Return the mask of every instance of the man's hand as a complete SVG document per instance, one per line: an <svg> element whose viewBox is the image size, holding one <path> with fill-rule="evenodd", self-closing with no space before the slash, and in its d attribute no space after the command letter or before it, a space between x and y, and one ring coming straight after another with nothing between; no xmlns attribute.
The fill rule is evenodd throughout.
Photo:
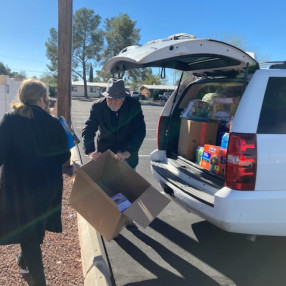
<svg viewBox="0 0 286 286"><path fill-rule="evenodd" d="M94 152L93 152L89 154L88 155L90 159L90 160L94 160L95 161L100 157L101 153L96 151Z"/></svg>
<svg viewBox="0 0 286 286"><path fill-rule="evenodd" d="M116 159L120 161L122 161L129 158L131 155L128 151L124 151L126 152L118 152L115 156Z"/></svg>

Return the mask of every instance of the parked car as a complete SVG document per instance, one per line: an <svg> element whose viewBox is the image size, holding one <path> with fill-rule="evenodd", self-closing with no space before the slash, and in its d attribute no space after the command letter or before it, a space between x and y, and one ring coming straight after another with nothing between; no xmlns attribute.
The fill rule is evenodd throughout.
<svg viewBox="0 0 286 286"><path fill-rule="evenodd" d="M286 74L285 63L272 65L267 69L261 69L256 60L247 53L234 46L214 40L179 37L166 40L157 40L115 57L104 67L114 71L123 67L127 69L154 66L179 69L191 72L195 79L191 75L179 83L178 87L165 105L159 118L158 127L157 149L150 154L152 172L165 193L189 211L194 212L225 231L255 235L269 235L286 236L286 186L285 181L286 159Z"/></svg>
<svg viewBox="0 0 286 286"><path fill-rule="evenodd" d="M167 101L171 95L173 93L171 92L164 92L163 94L159 94L158 98L159 96L159 100Z"/></svg>
<svg viewBox="0 0 286 286"><path fill-rule="evenodd" d="M140 95L139 92L135 91L134 90L131 94L131 98L132 97L138 100L140 99Z"/></svg>

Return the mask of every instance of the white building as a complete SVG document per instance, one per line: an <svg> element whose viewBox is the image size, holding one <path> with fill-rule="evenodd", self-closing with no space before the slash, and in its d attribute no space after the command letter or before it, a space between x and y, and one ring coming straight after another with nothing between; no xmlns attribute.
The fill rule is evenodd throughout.
<svg viewBox="0 0 286 286"><path fill-rule="evenodd" d="M100 97L101 95L101 90L106 87L107 83L101 83L91 82L87 82L87 89L88 97ZM80 81L73 81L72 84L72 89L71 96L74 97L83 97L84 95L84 83Z"/></svg>
<svg viewBox="0 0 286 286"><path fill-rule="evenodd" d="M9 111L10 109L11 111L11 106L10 106L13 101L17 101L17 92L19 87L21 83L21 81L15 80L11 78L10 78L6 75L0 75L0 119L3 117L4 113Z"/></svg>

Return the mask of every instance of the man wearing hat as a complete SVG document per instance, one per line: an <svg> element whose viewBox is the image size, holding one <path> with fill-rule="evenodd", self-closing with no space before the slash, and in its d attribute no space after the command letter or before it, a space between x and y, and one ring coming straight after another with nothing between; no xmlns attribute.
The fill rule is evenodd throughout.
<svg viewBox="0 0 286 286"><path fill-rule="evenodd" d="M85 152L92 160L96 160L102 153L109 149L116 154L115 158L121 161L126 161L134 169L138 163L138 152L146 134L146 128L140 102L129 95L122 79L116 79L112 78L108 81L106 89L102 94L104 98L98 100L92 105L89 117L82 132L83 143ZM94 138L98 131L97 146L95 147Z"/></svg>

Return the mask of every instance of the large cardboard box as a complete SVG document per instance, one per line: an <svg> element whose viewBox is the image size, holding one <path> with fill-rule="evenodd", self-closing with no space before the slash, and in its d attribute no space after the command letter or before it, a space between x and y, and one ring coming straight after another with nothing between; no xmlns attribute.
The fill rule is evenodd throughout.
<svg viewBox="0 0 286 286"><path fill-rule="evenodd" d="M143 227L147 227L152 221L166 206L170 200L165 196L151 186L148 182L125 163L119 161L114 158L114 154L110 151L106 151L95 161L91 161L79 167L75 163L76 173L69 201L70 205L84 218L108 241L112 240L122 229L130 218ZM121 212L116 204L111 198L119 193L123 194L132 204L127 209Z"/></svg>
<svg viewBox="0 0 286 286"><path fill-rule="evenodd" d="M204 144L208 144L215 145L216 142L217 132L219 125L219 121L207 121L209 122L189 120L182 118L181 121L179 140L178 147L178 154L183 157L189 160L195 160L195 151L198 146L204 146Z"/></svg>

